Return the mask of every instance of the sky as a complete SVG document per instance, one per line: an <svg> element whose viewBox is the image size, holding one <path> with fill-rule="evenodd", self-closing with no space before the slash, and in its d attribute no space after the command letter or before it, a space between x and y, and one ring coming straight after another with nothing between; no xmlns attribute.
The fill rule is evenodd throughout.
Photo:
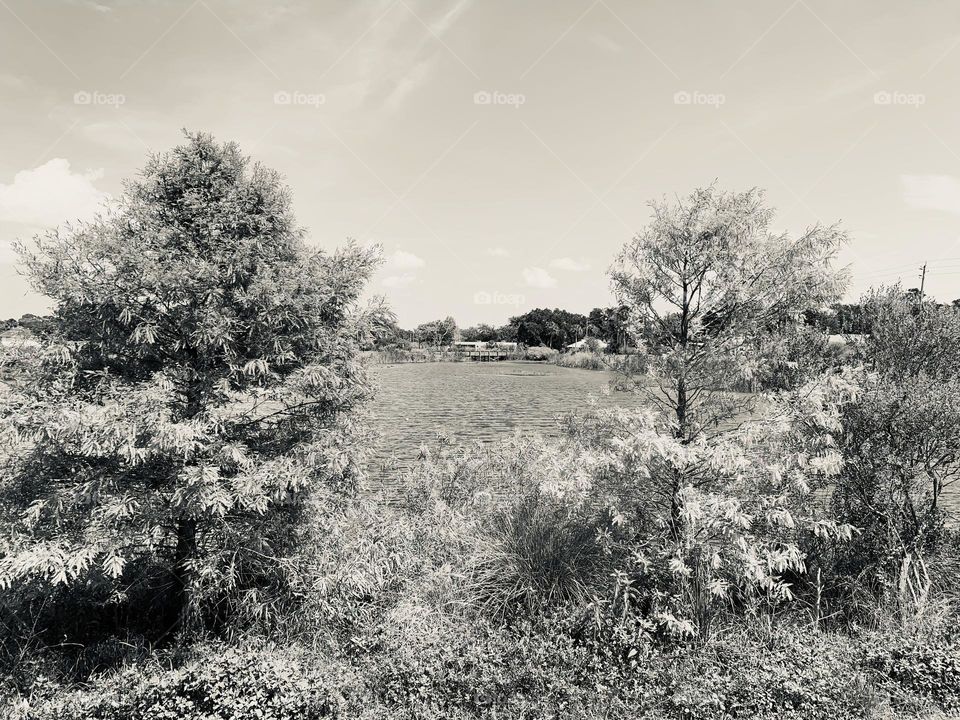
<svg viewBox="0 0 960 720"><path fill-rule="evenodd" d="M178 144L182 128L209 131L283 174L293 193L295 213L315 245L330 249L352 239L383 246L384 261L368 291L387 297L404 328L451 314L462 325L498 323L536 306L583 312L613 302L606 272L617 252L649 220L649 200L682 195L711 182L731 191L760 186L777 212L776 229L796 234L816 223L840 222L852 238L840 259L853 273L848 299L880 283L919 286L920 266L927 264L925 291L944 302L960 296L960 9L955 2L776 0L677 3L616 0L397 0L272 2L229 0L0 0L0 318L50 308L18 272L12 244L65 221L92 217L143 165L147 156Z"/></svg>

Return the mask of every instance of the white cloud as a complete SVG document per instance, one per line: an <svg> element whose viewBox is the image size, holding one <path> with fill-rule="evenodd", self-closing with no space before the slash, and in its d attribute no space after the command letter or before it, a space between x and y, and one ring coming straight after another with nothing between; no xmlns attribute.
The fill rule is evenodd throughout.
<svg viewBox="0 0 960 720"><path fill-rule="evenodd" d="M487 254L494 257L498 257L505 258L510 256L510 252L506 249L500 246L496 246L487 248Z"/></svg>
<svg viewBox="0 0 960 720"><path fill-rule="evenodd" d="M390 256L389 261L390 265L399 269L411 269L420 268L425 265L425 261L415 254L398 249Z"/></svg>
<svg viewBox="0 0 960 720"><path fill-rule="evenodd" d="M549 288L556 287L557 283L556 279L550 275L548 271L539 267L532 267L530 268L524 268L522 272L525 283L530 287L539 288Z"/></svg>
<svg viewBox="0 0 960 720"><path fill-rule="evenodd" d="M400 288L408 286L416 280L416 276L410 272L397 275L391 275L384 278L382 282L383 286L391 288Z"/></svg>
<svg viewBox="0 0 960 720"><path fill-rule="evenodd" d="M108 194L97 189L92 182L103 177L102 169L78 173L71 171L68 159L55 158L36 168L18 172L10 184L0 184L0 221L23 224L35 227L49 227L61 225L65 222L91 218L101 207L103 202L109 198Z"/></svg>
<svg viewBox="0 0 960 720"><path fill-rule="evenodd" d="M960 214L960 180L953 176L945 175L902 175L900 179L905 202L912 208L934 209Z"/></svg>
<svg viewBox="0 0 960 720"><path fill-rule="evenodd" d="M568 257L563 257L550 260L550 267L560 270L575 272L582 272L590 269L590 265L585 262L578 261Z"/></svg>

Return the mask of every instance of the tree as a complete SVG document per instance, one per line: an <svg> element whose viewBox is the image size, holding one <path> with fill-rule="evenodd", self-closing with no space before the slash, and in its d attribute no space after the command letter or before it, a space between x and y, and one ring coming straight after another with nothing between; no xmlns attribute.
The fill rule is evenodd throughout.
<svg viewBox="0 0 960 720"><path fill-rule="evenodd" d="M960 314L952 308L941 306L931 302L917 303L917 295L902 291L898 284L891 287L873 290L860 301L871 328L870 340L866 349L866 360L872 367L885 376L896 378L925 374L933 378L946 379L960 376Z"/></svg>
<svg viewBox="0 0 960 720"><path fill-rule="evenodd" d="M608 527L596 535L622 564L611 576L616 584L612 602L620 613L640 610L670 632L686 635L708 633L712 617L733 603L774 606L794 597L808 565L802 548L814 538L830 541L850 540L853 528L825 514L816 499L836 479L842 460L836 446L842 410L858 390L849 370L770 397L767 412L746 422L744 428L713 438L701 435L689 442L675 436L662 416L646 408L593 408L564 418L564 428L575 449L567 471L550 485L581 513L587 507L610 518ZM678 503L673 489L662 482L663 478L682 477Z"/></svg>
<svg viewBox="0 0 960 720"><path fill-rule="evenodd" d="M437 348L453 342L457 331L457 325L453 318L448 316L444 319L430 322L422 324L416 328L415 333L418 342L427 343Z"/></svg>
<svg viewBox="0 0 960 720"><path fill-rule="evenodd" d="M710 186L674 203L652 202L653 221L624 247L612 271L613 286L621 303L628 307L635 324L651 324L661 345L650 360L655 385L641 384L639 388L671 420L675 437L685 444L742 411L747 401L728 392L754 376L764 359L762 337L792 323L807 309L820 307L838 298L845 279L829 267L846 236L836 227L814 226L796 239L770 231L774 213L764 206L763 193L755 189L741 193L722 192ZM683 478L676 473L667 480L674 524L680 523Z"/></svg>
<svg viewBox="0 0 960 720"><path fill-rule="evenodd" d="M234 143L220 144L206 134L187 134L184 144L151 158L106 217L37 239L34 247L20 246L21 260L35 288L54 300L53 335L47 349L3 406L0 449L3 534L0 586L27 582L132 592L137 586L170 587L165 606L173 626L183 629L208 593L222 600L274 571L310 498L352 490L362 475L358 438L364 434L353 413L371 392L357 352L358 322L353 310L376 261L376 253L351 246L332 254L309 248L293 217L289 192L275 173L249 161Z"/></svg>
<svg viewBox="0 0 960 720"><path fill-rule="evenodd" d="M584 336L588 320L585 316L558 309L538 308L510 319L510 324L516 328L517 341L529 346L546 346L559 350Z"/></svg>
<svg viewBox="0 0 960 720"><path fill-rule="evenodd" d="M629 309L624 306L613 308L595 308L589 313L588 318L590 333L595 337L607 343L610 351L617 352L628 346L630 333L629 328Z"/></svg>
<svg viewBox="0 0 960 720"><path fill-rule="evenodd" d="M464 328L461 332L461 340L468 342L495 342L501 339L497 330L489 325L482 323L474 327Z"/></svg>
<svg viewBox="0 0 960 720"><path fill-rule="evenodd" d="M844 431L838 443L844 454L844 469L832 498L838 515L864 530L857 543L860 561L869 564L894 563L886 570L898 570L900 563L909 558L916 560L935 553L940 543L945 519L944 492L960 479L960 379L939 379L922 373L898 378L873 375L864 379L861 396L845 410L843 421Z"/></svg>
<svg viewBox="0 0 960 720"><path fill-rule="evenodd" d="M910 566L938 553L947 513L942 501L946 490L960 479L960 312L931 302L918 303L918 294L904 293L899 286L871 291L860 301L872 329L862 354L868 370L862 374L860 398L844 410L843 432L838 444L846 459L832 499L839 515L863 529L849 557L857 573L864 565L883 572L874 575L898 574L901 580Z"/></svg>
<svg viewBox="0 0 960 720"><path fill-rule="evenodd" d="M496 332L498 340L504 342L518 342L517 326L508 323L508 324L496 329Z"/></svg>

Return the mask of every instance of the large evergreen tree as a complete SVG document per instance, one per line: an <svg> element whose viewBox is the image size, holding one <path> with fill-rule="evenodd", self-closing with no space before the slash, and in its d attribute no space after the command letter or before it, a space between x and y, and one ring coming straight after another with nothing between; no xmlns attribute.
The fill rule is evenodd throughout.
<svg viewBox="0 0 960 720"><path fill-rule="evenodd" d="M355 412L370 390L356 351L363 315L354 308L377 256L351 246L332 255L309 247L293 217L289 193L277 174L249 161L233 143L220 144L205 134L187 134L186 143L151 159L103 218L48 235L20 249L22 262L35 287L55 302L51 341L22 374L13 391L3 399L0 456L0 582L5 588L54 584L132 592L139 584L161 589L169 627L181 627L207 591L219 597L251 587L277 561L308 498L317 491L338 494L354 487L361 476Z"/></svg>

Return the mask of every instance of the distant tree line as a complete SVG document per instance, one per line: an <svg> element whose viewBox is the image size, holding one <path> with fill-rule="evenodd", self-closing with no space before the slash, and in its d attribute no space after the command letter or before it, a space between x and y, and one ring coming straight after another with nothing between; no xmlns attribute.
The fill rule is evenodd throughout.
<svg viewBox="0 0 960 720"><path fill-rule="evenodd" d="M816 310L809 310L804 313L804 319L805 323L829 334L869 334L871 330L871 316L867 309L860 302L855 303L835 303L825 308ZM924 298L918 288L910 288L903 293L903 299L916 310L922 307L935 307L944 309L951 308L960 310L960 298L954 300L950 303L939 303Z"/></svg>
<svg viewBox="0 0 960 720"><path fill-rule="evenodd" d="M588 337L604 341L610 351L619 351L631 344L627 309L623 307L597 307L585 315L556 308L537 308L510 318L506 324L498 327L484 323L459 329L453 317L448 317L424 323L411 330L405 330L394 322L383 323L373 339L374 347L409 344L430 347L439 347L450 344L456 339L466 342L516 342L528 346L543 346L561 350L569 344Z"/></svg>
<svg viewBox="0 0 960 720"><path fill-rule="evenodd" d="M52 325L52 318L49 316L40 316L30 313L25 313L18 319L10 318L6 320L0 320L0 332L8 330L17 327L22 327L37 333L42 333Z"/></svg>

